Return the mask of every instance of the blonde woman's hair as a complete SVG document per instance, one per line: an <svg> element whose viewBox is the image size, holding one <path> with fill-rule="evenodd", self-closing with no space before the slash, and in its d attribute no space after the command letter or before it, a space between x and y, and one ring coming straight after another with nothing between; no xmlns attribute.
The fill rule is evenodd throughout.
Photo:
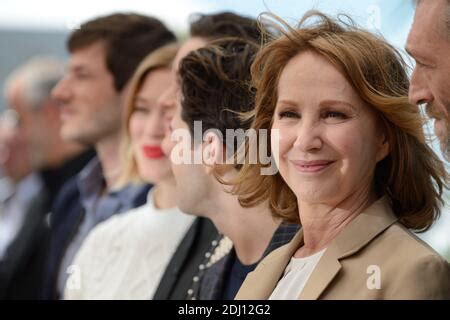
<svg viewBox="0 0 450 320"><path fill-rule="evenodd" d="M135 99L147 75L154 70L162 68L170 68L172 63L179 48L178 44L174 43L165 46L156 50L150 54L140 63L133 76L130 82L130 89L125 111L124 116L124 136L121 148L122 171L115 188L120 188L130 183L138 183L142 181L138 171L134 152L131 147L131 139L129 129L129 122L135 108Z"/></svg>

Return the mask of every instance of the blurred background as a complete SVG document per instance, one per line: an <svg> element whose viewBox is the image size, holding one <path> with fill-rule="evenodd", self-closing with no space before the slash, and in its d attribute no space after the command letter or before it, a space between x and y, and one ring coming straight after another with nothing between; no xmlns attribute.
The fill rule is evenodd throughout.
<svg viewBox="0 0 450 320"><path fill-rule="evenodd" d="M67 57L65 49L65 40L69 32L86 20L97 16L119 11L137 12L155 16L161 19L181 37L186 33L190 14L196 12L207 13L228 10L255 17L266 11L272 12L294 24L308 9L317 9L332 15L343 13L350 14L358 24L381 35L403 52L412 67L413 61L409 59L403 49L413 17L414 9L412 0L362 0L358 1L338 0L212 0L96 0L59 1L53 0L1 0L0 17L0 88L4 87L4 79L14 69L32 56L43 54L63 58ZM441 217L432 229L420 235L427 242L450 260L450 196L447 191L446 204ZM430 136L430 144L438 152L438 145L431 129L433 123L427 123L426 129ZM0 98L0 111L6 106L3 93Z"/></svg>

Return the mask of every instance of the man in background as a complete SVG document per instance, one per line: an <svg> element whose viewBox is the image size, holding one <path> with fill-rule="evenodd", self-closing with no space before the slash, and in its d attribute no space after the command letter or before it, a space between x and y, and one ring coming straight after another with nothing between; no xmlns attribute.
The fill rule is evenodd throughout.
<svg viewBox="0 0 450 320"><path fill-rule="evenodd" d="M136 185L129 185L119 190L115 187L121 168L119 153L122 135L122 113L126 103L128 83L140 61L152 51L175 40L174 34L161 22L154 18L142 15L117 13L91 20L83 24L69 36L67 47L70 53L69 65L66 74L53 90L53 96L60 102L62 121L61 135L66 140L93 146L98 155L73 179L64 186L54 204L50 221L51 229L51 240L43 298L56 299L60 297L64 289L74 258L84 239L95 226L113 215L141 205L146 202L148 186Z"/></svg>
<svg viewBox="0 0 450 320"><path fill-rule="evenodd" d="M43 265L48 233L47 217L55 195L65 181L77 173L93 154L92 150L83 153L84 147L76 143L68 143L62 140L59 134L61 124L59 116L60 110L55 100L50 97L51 90L62 77L64 65L61 61L47 57L36 57L19 67L8 77L4 91L8 105L1 117L0 126L0 147L1 151L0 166L4 175L1 185L0 206L0 299L37 299L42 279Z"/></svg>
<svg viewBox="0 0 450 320"><path fill-rule="evenodd" d="M445 159L450 162L450 45L450 0L419 0L416 4L416 10L413 24L407 40L406 49L416 62L415 68L412 75L409 95L411 103L418 104L426 104L426 110L428 115L435 120L435 132L440 142L441 149Z"/></svg>

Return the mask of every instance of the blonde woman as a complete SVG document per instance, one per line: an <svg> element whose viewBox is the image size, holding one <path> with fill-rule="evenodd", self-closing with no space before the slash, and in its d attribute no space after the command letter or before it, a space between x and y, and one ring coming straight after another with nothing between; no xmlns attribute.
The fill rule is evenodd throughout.
<svg viewBox="0 0 450 320"><path fill-rule="evenodd" d="M148 195L148 202L143 206L112 218L96 227L89 235L77 255L71 269L72 273L66 284L65 299L151 299L170 259L181 240L193 221L193 217L182 213L176 206L174 195L175 189L175 182L167 156L162 152L161 143L164 136L164 122L167 112L173 112L158 102L160 95L171 82L170 65L178 49L178 45L169 45L158 50L148 56L139 66L131 82L129 103L125 114L126 126L124 173L120 181L124 184L134 180L143 180L154 185Z"/></svg>

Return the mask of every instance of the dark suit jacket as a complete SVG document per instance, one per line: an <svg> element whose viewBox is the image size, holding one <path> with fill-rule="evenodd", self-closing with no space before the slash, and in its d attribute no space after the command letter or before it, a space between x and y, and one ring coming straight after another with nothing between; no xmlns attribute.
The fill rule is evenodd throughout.
<svg viewBox="0 0 450 320"><path fill-rule="evenodd" d="M48 218L48 214L55 197L56 193L66 181L80 171L81 169L95 154L94 150L89 150L65 162L60 168L43 170L41 174L44 184L44 189L28 204L28 208L25 217L25 222L18 234L7 250L6 257L0 264L0 299L39 299L43 280L43 274L49 235Z"/></svg>
<svg viewBox="0 0 450 320"><path fill-rule="evenodd" d="M67 246L69 242L73 237L84 216L84 210L82 206L76 178L71 178L63 187L60 191L56 200L53 206L50 222L51 230L49 237L49 245L44 273L44 281L41 298L46 299L58 299L56 284L57 280L58 269Z"/></svg>
<svg viewBox="0 0 450 320"><path fill-rule="evenodd" d="M42 244L47 234L47 227L45 220L48 198L46 191L42 190L33 200L28 206L27 212L25 217L26 221L16 237L7 249L6 255L4 260L0 262L0 299L32 299L37 298L38 291L42 274L42 265L43 261L42 256L44 248Z"/></svg>
<svg viewBox="0 0 450 320"><path fill-rule="evenodd" d="M200 265L204 259L205 253L209 250L212 241L216 240L218 236L218 231L209 219L199 217L194 220L192 225L181 242L168 265L153 298L156 300L181 300L186 298L186 291L190 288L193 278L197 273Z"/></svg>

